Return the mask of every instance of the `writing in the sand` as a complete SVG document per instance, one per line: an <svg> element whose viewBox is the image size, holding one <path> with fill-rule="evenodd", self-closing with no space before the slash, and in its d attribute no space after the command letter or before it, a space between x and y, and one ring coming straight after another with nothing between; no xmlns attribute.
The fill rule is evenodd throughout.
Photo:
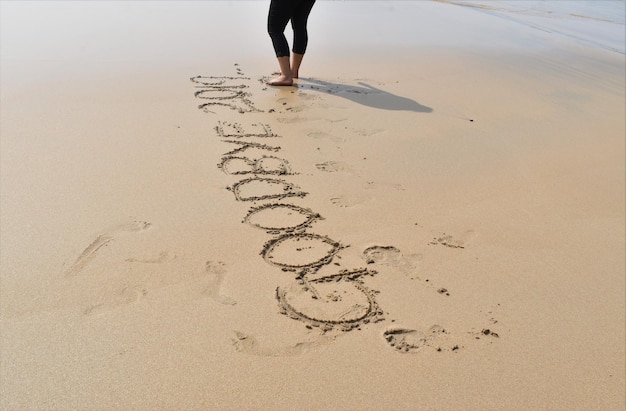
<svg viewBox="0 0 626 411"><path fill-rule="evenodd" d="M287 158L282 157L283 151L279 144L281 137L273 132L269 124L258 122L237 123L218 121L215 127L216 134L228 147L221 157L218 166L226 175L241 178L228 187L236 201L249 202L251 206L242 222L264 231L271 237L261 246L260 255L264 262L281 270L293 278L293 282L287 287L277 287L275 296L281 313L302 322L308 327L318 327L324 331L335 329L348 331L368 322L382 321L382 312L375 299L376 293L365 285L364 278L375 275L375 271L364 268L338 270L341 253L347 246L327 236L311 232L313 225L324 217L314 211L295 202L304 200L308 193L289 180L294 173ZM198 107L204 111L214 113L219 110L234 110L240 113L263 113L252 101L247 82L249 78L239 75L234 77L208 77L198 76L191 79L197 89L195 96L205 101Z"/></svg>

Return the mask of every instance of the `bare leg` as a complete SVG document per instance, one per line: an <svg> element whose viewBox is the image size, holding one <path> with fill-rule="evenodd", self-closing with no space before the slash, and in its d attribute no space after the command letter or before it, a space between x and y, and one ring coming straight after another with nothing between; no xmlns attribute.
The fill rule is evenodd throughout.
<svg viewBox="0 0 626 411"><path fill-rule="evenodd" d="M280 68L281 72L279 76L268 82L269 85L276 86L289 86L293 85L293 78L291 69L290 65L289 56L285 56L283 57L279 57L277 58Z"/></svg>
<svg viewBox="0 0 626 411"><path fill-rule="evenodd" d="M296 53L294 52L292 56L292 62L291 67L292 77L296 79L298 78L298 76L299 68L303 59L304 55L302 54Z"/></svg>
<svg viewBox="0 0 626 411"><path fill-rule="evenodd" d="M303 54L293 53L291 62L291 66L292 78L296 80L299 76L298 74L301 63L304 56ZM282 74L279 67L279 70L272 72L272 75L278 76Z"/></svg>

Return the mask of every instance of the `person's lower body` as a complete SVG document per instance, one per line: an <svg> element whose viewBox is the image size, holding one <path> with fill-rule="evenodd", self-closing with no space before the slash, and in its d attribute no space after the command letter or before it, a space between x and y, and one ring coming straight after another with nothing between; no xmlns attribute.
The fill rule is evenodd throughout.
<svg viewBox="0 0 626 411"><path fill-rule="evenodd" d="M293 85L293 78L298 78L299 70L308 42L307 21L315 0L272 0L270 6L268 17L268 32L272 41L278 61L280 69L280 75L268 83L271 85ZM293 31L293 55L290 63L289 45L284 34L285 28L290 20Z"/></svg>

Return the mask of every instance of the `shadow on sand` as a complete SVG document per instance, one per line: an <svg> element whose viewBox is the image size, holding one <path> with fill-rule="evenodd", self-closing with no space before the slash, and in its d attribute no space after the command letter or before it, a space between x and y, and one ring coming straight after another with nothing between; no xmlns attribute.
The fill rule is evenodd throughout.
<svg viewBox="0 0 626 411"><path fill-rule="evenodd" d="M308 78L300 78L298 87L302 89L308 89L341 97L362 105L379 109L401 111L410 111L424 113L429 113L434 112L432 108L422 105L412 99L395 95L362 82L357 86L331 82Z"/></svg>

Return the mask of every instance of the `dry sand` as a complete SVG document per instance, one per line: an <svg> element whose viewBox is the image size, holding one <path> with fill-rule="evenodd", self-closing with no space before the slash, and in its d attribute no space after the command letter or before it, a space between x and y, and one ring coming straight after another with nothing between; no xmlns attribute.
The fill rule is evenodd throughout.
<svg viewBox="0 0 626 411"><path fill-rule="evenodd" d="M252 27L259 31L246 56L206 38L199 45L197 28L176 34L183 48L198 48L191 58L157 64L158 47L177 44L167 33L133 55L132 43L117 56L93 60L88 46L75 59L21 56L11 35L28 27L7 26L7 16L47 16L3 2L1 139L1 409L575 409L622 410L625 405L625 131L624 54L559 38L450 4L419 2L419 21L431 35L454 32L464 47L449 46L445 38L389 47L382 36L365 51L365 44L340 46L321 38L312 45L296 87L272 88L262 83L274 67L262 20ZM229 22L248 24L249 14L227 20L235 5L213 2L176 5L161 3L93 3L125 29L140 10L155 26L183 14L193 20L200 10L230 38L238 31ZM355 4L321 2L312 17L311 31L321 30L324 13L347 10ZM44 12L67 16L68 3L56 3ZM481 47L483 38L491 35L501 47ZM207 60L201 48L224 51ZM265 10L266 4L246 3L250 10ZM509 46L543 41L542 47ZM492 33L475 30L489 22ZM117 16L115 7L133 9Z"/></svg>

